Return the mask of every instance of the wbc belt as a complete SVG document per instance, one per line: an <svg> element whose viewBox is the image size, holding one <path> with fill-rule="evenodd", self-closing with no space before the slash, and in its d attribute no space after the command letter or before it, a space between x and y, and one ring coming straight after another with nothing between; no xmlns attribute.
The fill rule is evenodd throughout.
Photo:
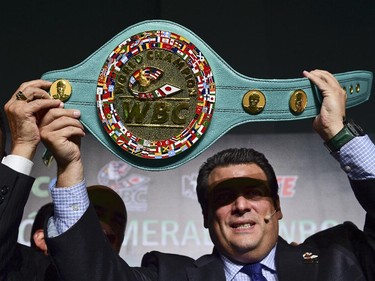
<svg viewBox="0 0 375 281"><path fill-rule="evenodd" d="M41 78L55 82L51 88L50 95L65 100L65 108L73 108L81 110L81 122L104 146L121 159L136 167L147 170L163 170L175 168L196 157L232 128L240 124L255 121L278 121L293 120L314 117L319 113L322 98L318 90L306 78L290 79L256 79L245 76L235 71L201 39L187 28L172 22L160 20L140 22L126 29L113 38L80 64L66 69L47 72ZM351 107L368 100L371 91L372 73L367 71L353 71L334 75L347 92L347 107Z"/></svg>

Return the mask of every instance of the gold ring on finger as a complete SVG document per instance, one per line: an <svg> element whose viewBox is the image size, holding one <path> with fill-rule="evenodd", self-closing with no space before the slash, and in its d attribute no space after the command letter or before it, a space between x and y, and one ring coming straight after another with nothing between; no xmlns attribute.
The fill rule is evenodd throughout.
<svg viewBox="0 0 375 281"><path fill-rule="evenodd" d="M26 101L27 99L27 98L22 91L18 91L16 95L16 99L19 100Z"/></svg>

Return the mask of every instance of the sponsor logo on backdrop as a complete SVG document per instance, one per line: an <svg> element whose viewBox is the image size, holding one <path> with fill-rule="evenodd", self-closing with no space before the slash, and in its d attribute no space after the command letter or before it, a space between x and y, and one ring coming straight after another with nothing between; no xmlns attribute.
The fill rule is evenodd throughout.
<svg viewBox="0 0 375 281"><path fill-rule="evenodd" d="M287 175L285 176L277 176L277 178L279 189L279 196L283 198L290 198L294 197L296 190L296 185L298 178L298 176L296 175Z"/></svg>
<svg viewBox="0 0 375 281"><path fill-rule="evenodd" d="M187 175L183 175L181 179L182 195L182 197L193 199L197 200L196 191L196 181L198 174L196 173L192 173L194 174Z"/></svg>
<svg viewBox="0 0 375 281"><path fill-rule="evenodd" d="M128 211L141 212L146 212L148 207L147 200L148 184L151 178L135 173L131 173L131 166L121 161L111 161L101 168L97 176L98 183L110 187L117 192L124 201L125 204Z"/></svg>

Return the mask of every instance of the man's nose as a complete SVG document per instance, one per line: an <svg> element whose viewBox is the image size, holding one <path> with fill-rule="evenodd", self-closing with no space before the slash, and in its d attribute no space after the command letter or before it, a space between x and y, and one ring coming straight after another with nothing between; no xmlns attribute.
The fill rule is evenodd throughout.
<svg viewBox="0 0 375 281"><path fill-rule="evenodd" d="M247 212L251 210L251 204L247 198L243 195L238 195L233 203L233 211L236 211L242 213Z"/></svg>

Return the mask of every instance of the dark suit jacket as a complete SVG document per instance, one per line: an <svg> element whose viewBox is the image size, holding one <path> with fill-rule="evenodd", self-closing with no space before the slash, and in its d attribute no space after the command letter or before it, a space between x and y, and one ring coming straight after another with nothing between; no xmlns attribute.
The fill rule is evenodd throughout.
<svg viewBox="0 0 375 281"><path fill-rule="evenodd" d="M138 280L181 281L225 281L225 277L222 260L214 248L213 254L203 256L196 260L184 256L154 252L146 254L142 261L142 267L134 268L130 267L112 251L101 230L93 208L90 206L82 218L70 229L58 237L47 240L50 253L64 280L75 281L93 280L133 281ZM351 181L355 195L367 213L364 231L360 231L354 224L348 222L318 233L310 237L303 243L297 246L291 246L280 237L277 244L276 253L276 267L279 281L324 280L349 280L375 280L375 180ZM309 258L305 253L310 253L318 258Z"/></svg>
<svg viewBox="0 0 375 281"><path fill-rule="evenodd" d="M34 181L34 178L18 173L4 165L0 163L0 280L13 281L45 281L56 280L56 272L50 262L49 258L31 248L17 243L18 229L22 218L24 207L28 199L31 188Z"/></svg>

